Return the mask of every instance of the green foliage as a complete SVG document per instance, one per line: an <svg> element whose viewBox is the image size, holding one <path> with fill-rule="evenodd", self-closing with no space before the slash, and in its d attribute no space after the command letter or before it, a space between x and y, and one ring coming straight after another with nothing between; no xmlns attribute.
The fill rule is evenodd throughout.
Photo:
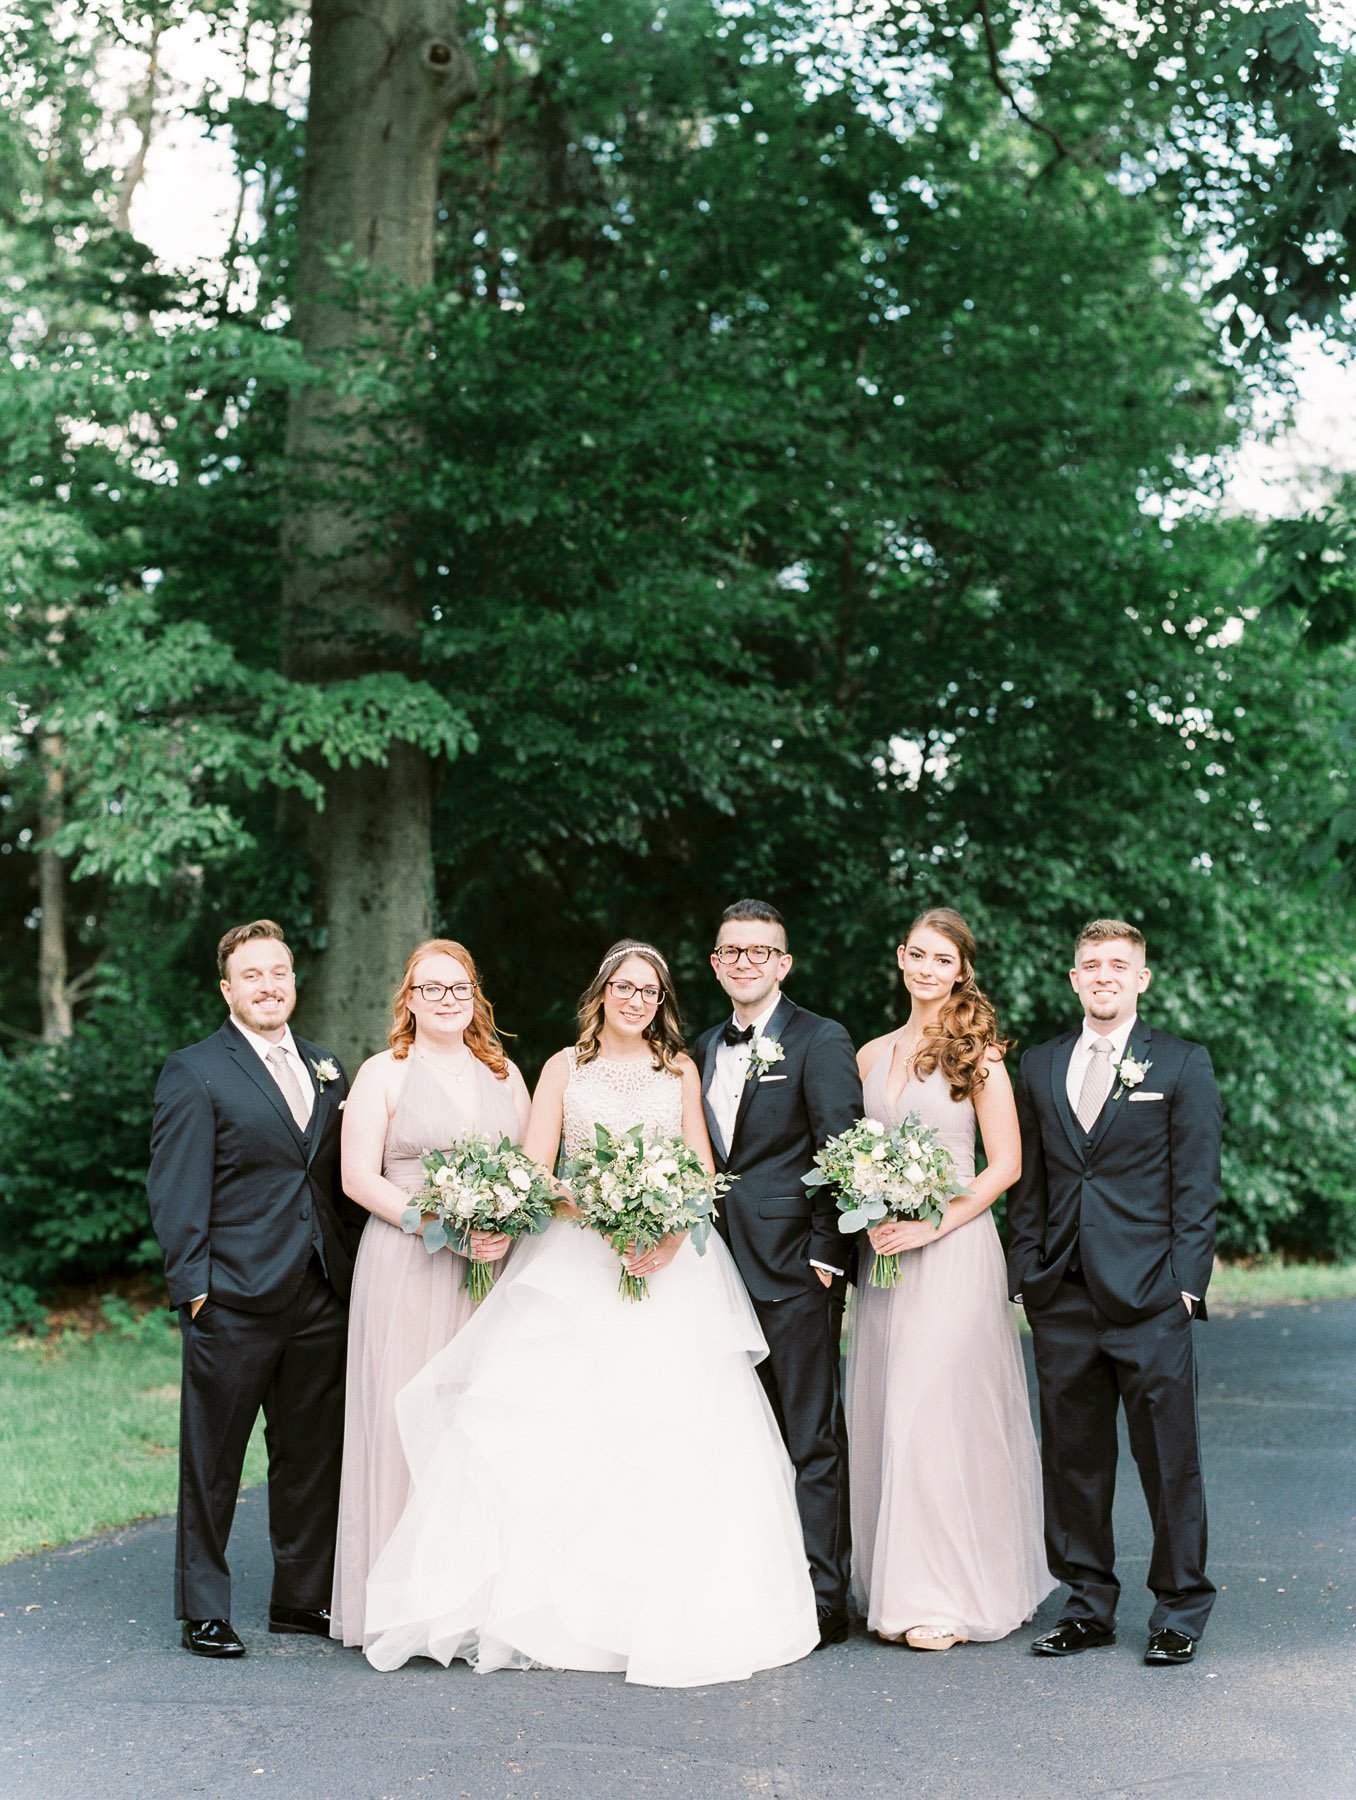
<svg viewBox="0 0 1356 1800"><path fill-rule="evenodd" d="M1298 322L1343 333L1355 220L1351 57L1298 6L1109 9L1071 1L883 7L868 36L828 8L535 0L464 11L481 60L481 96L447 143L433 290L401 295L349 261L340 293L371 324L367 351L344 368L307 367L287 333L302 127L279 87L201 98L254 185L226 270L173 278L107 217L116 182L94 73L112 13L6 24L0 159L16 201L1 207L0 575L7 668L0 892L13 919L33 921L42 778L59 757L66 812L52 839L73 878L70 947L87 1008L69 1046L21 1049L34 1024L33 930L0 933L0 1215L25 1289L149 1257L141 1183L151 1087L161 1055L205 1028L214 936L231 915L281 915L301 949L324 944L278 797L317 803L324 771L414 744L446 765L435 828L440 921L472 946L527 1070L573 1031L571 998L621 929L664 944L698 1023L722 1004L703 959L721 906L743 890L768 893L792 920L795 994L868 1036L899 1017L891 948L916 910L949 900L979 932L983 979L1024 1044L1067 1022L1066 942L1085 916L1115 910L1144 920L1157 973L1148 1014L1213 1046L1229 1113L1225 1243L1236 1249L1350 1247L1354 1215L1339 1158L1352 1129L1348 903L1306 885L1349 865L1350 499L1269 531L1218 517L1225 458ZM400 673L302 685L282 676L278 539L302 485L283 438L289 397L324 381L357 409L328 499L374 550L415 567L424 607L417 664ZM218 34L291 28L270 4L197 6ZM1336 1046L1312 1080L1296 1043ZM344 622L386 647L381 618ZM80 1197L54 1218L53 1182Z"/></svg>

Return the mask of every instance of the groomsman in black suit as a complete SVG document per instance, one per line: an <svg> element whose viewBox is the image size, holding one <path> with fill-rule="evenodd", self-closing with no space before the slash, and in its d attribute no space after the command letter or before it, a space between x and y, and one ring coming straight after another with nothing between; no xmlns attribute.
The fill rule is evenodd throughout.
<svg viewBox="0 0 1356 1800"><path fill-rule="evenodd" d="M1022 1140L1022 1173L1008 1200L1010 1293L1023 1302L1032 1328L1040 1398L1046 1546L1051 1572L1071 1588L1059 1625L1032 1645L1037 1654L1062 1656L1112 1644L1119 1583L1113 1571L1112 1506L1117 1456L1117 1407L1124 1404L1131 1446L1154 1527L1148 1585L1156 1597L1145 1661L1156 1666L1190 1662L1216 1594L1205 1572L1207 1541L1192 1321L1204 1317L1220 1185L1221 1103L1207 1049L1148 1026L1137 1017L1138 998L1150 985L1143 934L1126 921L1102 919L1086 925L1077 940L1071 982L1084 1007L1084 1025L1025 1053L1016 1089Z"/></svg>
<svg viewBox="0 0 1356 1800"><path fill-rule="evenodd" d="M781 913L764 902L743 900L726 909L711 960L717 979L733 1002L733 1016L700 1037L693 1053L702 1075L704 1106L718 1170L739 1177L722 1201L718 1225L748 1290L770 1351L758 1369L795 1468L797 1500L819 1613L821 1648L846 1637L850 1548L846 1433L843 1414L839 1345L844 1286L850 1255L829 1189L802 1185L818 1147L862 1117L862 1092L852 1043L842 1025L798 1008L780 990L793 962Z"/></svg>
<svg viewBox="0 0 1356 1800"><path fill-rule="evenodd" d="M269 1525L275 1566L268 1629L328 1637L342 1442L347 1306L358 1217L339 1186L339 1115L348 1084L336 1061L316 1045L293 1037L287 1023L297 1001L292 956L276 923L262 919L227 931L218 945L220 987L229 1015L213 1037L170 1055L157 1082L147 1184L152 1221L163 1252L170 1302L178 1308L184 1345L175 1601L184 1647L199 1656L234 1657L246 1648L230 1624L230 1577L226 1554L247 1444L259 1409L264 1411L269 1464Z"/></svg>

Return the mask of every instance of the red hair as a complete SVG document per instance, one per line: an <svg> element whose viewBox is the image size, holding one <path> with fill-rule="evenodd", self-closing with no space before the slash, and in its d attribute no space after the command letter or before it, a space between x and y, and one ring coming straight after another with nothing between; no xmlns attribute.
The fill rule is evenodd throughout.
<svg viewBox="0 0 1356 1800"><path fill-rule="evenodd" d="M464 946L454 940L435 938L423 942L411 953L393 1001L393 1025L388 1037L388 1044L396 1060L404 1060L415 1040L415 1018L409 1003L416 967L422 959L437 954L449 956L462 964L472 981L478 982L478 972L473 959ZM501 1080L507 1079L508 1061L497 1031L492 1008L477 984L472 1003L472 1017L464 1032L465 1046Z"/></svg>

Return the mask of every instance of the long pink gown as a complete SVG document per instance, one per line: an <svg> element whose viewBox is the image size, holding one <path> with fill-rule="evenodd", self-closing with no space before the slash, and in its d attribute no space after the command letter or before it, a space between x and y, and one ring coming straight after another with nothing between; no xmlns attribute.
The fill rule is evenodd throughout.
<svg viewBox="0 0 1356 1800"><path fill-rule="evenodd" d="M467 1261L446 1247L430 1257L420 1239L372 1215L366 1222L357 1252L350 1302L344 1444L336 1559L331 1604L331 1635L350 1645L363 1644L367 1577L404 1509L411 1482L396 1423L395 1396L470 1319L476 1309L462 1284ZM520 1141L530 1103L523 1079L514 1064L503 1082L477 1060L464 1083L447 1083L413 1050L383 1148L382 1174L412 1195L424 1182L423 1154L473 1132Z"/></svg>
<svg viewBox="0 0 1356 1800"><path fill-rule="evenodd" d="M1043 1550L1040 1471L1015 1320L1006 1296L1004 1259L991 1209L933 1243L900 1256L901 1284L889 1290L868 1285L873 1254L865 1243L854 1307L847 1383L854 1597L872 1630L893 1636L917 1626L949 1627L973 1642L1001 1639L1025 1621L1053 1588ZM935 1129L955 1161L958 1191L974 1182L976 1122L971 1101L955 1102L941 1071L908 1080L893 1105L886 1092L890 1057L883 1055L865 1080L865 1113L894 1127L910 1112Z"/></svg>

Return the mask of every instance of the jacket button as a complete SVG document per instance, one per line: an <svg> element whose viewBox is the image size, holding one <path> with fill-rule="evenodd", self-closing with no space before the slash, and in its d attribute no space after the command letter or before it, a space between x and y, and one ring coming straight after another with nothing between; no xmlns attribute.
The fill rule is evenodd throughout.
<svg viewBox="0 0 1356 1800"><path fill-rule="evenodd" d="M305 1206L301 1209L300 1218L304 1221L309 1219L311 1215L309 1206Z"/></svg>

